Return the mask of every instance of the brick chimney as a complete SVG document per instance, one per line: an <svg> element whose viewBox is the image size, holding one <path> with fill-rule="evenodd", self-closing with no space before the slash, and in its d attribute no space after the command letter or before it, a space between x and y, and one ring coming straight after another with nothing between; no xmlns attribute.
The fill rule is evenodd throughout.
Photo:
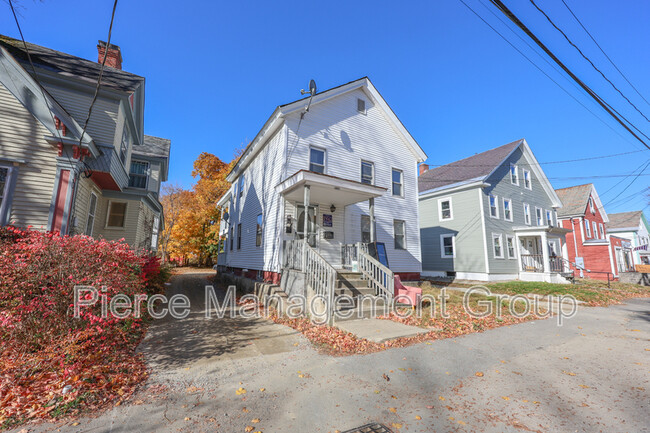
<svg viewBox="0 0 650 433"><path fill-rule="evenodd" d="M108 51L107 48L107 42L99 40L97 45L98 55L98 63L102 64L106 50L109 52L107 53L105 65L118 69L122 69L122 57L120 47L116 45L110 44L108 46Z"/></svg>
<svg viewBox="0 0 650 433"><path fill-rule="evenodd" d="M429 170L429 165L427 164L422 163L419 167L419 175L421 175L425 172Z"/></svg>

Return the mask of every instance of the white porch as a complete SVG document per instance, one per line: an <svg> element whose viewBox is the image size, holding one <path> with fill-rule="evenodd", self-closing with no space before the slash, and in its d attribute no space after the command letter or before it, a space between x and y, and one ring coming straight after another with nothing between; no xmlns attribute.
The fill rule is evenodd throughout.
<svg viewBox="0 0 650 433"><path fill-rule="evenodd" d="M520 281L536 281L554 283L567 283L566 277L571 274L568 261L564 258L562 253L565 245L565 235L569 230L551 226L527 227L518 227L514 229L515 233L519 274Z"/></svg>
<svg viewBox="0 0 650 433"><path fill-rule="evenodd" d="M374 242L376 238L375 198L385 194L386 188L303 170L296 173L277 186L277 190L284 199L283 245L294 240L303 240L334 267L340 269L346 262L347 245L355 245L359 242ZM351 234L345 230L346 214L346 207L364 201L368 202L369 213L366 227L360 227Z"/></svg>

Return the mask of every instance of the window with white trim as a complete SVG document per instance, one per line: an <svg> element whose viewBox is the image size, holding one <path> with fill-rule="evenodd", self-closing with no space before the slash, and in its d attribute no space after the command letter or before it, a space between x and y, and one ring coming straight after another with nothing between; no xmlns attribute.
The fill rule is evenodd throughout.
<svg viewBox="0 0 650 433"><path fill-rule="evenodd" d="M156 251L158 246L159 232L160 220L158 216L155 216L153 220L152 235L151 242L151 246L152 250Z"/></svg>
<svg viewBox="0 0 650 433"><path fill-rule="evenodd" d="M597 222L595 221L592 222L593 228L593 230L594 238L598 238L598 229Z"/></svg>
<svg viewBox="0 0 650 433"><path fill-rule="evenodd" d="M589 197L588 203L589 205L590 211L592 214L596 214L595 213L594 203L592 197Z"/></svg>
<svg viewBox="0 0 650 433"><path fill-rule="evenodd" d="M589 221L585 219L584 222L585 229L586 233L586 237L591 238L591 228L590 223Z"/></svg>
<svg viewBox="0 0 650 433"><path fill-rule="evenodd" d="M108 228L124 228L125 224L127 208L127 202L119 202L109 201L106 226Z"/></svg>
<svg viewBox="0 0 650 433"><path fill-rule="evenodd" d="M530 209L530 205L526 203L524 203L523 206L524 210L524 214L525 224L527 225L531 225L531 218Z"/></svg>
<svg viewBox="0 0 650 433"><path fill-rule="evenodd" d="M455 258L455 234L440 234L440 238L441 258Z"/></svg>
<svg viewBox="0 0 650 433"><path fill-rule="evenodd" d="M325 174L325 150L312 147L310 149L310 159L309 170L316 173Z"/></svg>
<svg viewBox="0 0 650 433"><path fill-rule="evenodd" d="M374 163L366 161L361 161L361 182L365 184L370 184L370 185L374 184Z"/></svg>
<svg viewBox="0 0 650 433"><path fill-rule="evenodd" d="M542 209L537 207L535 208L536 212L536 220L537 226L541 226L544 225L543 214Z"/></svg>
<svg viewBox="0 0 650 433"><path fill-rule="evenodd" d="M393 168L392 171L392 196L403 196L403 171Z"/></svg>
<svg viewBox="0 0 650 433"><path fill-rule="evenodd" d="M531 174L529 170L525 170L524 168L523 172L524 186L526 189L532 190L532 183Z"/></svg>
<svg viewBox="0 0 650 433"><path fill-rule="evenodd" d="M262 245L263 229L263 214L259 213L257 217L256 232L256 246L259 246L258 247Z"/></svg>
<svg viewBox="0 0 650 433"><path fill-rule="evenodd" d="M547 223L549 226L553 226L553 220L551 211L547 210L546 211L546 219Z"/></svg>
<svg viewBox="0 0 650 433"><path fill-rule="evenodd" d="M515 240L514 236L506 236L506 247L509 260L510 259L516 259Z"/></svg>
<svg viewBox="0 0 650 433"><path fill-rule="evenodd" d="M92 236L93 232L93 228L95 219L96 209L98 197L94 192L91 192L89 202L89 206L87 218L87 222L85 232L86 236Z"/></svg>
<svg viewBox="0 0 650 433"><path fill-rule="evenodd" d="M240 199L243 195L245 184L245 177L246 176L242 175L239 177L238 188L238 192Z"/></svg>
<svg viewBox="0 0 650 433"><path fill-rule="evenodd" d="M401 220L394 220L394 248L400 250L406 249L405 230L405 221Z"/></svg>
<svg viewBox="0 0 650 433"><path fill-rule="evenodd" d="M604 225L601 223L599 224L601 239L605 239L606 238L604 229Z"/></svg>
<svg viewBox="0 0 650 433"><path fill-rule="evenodd" d="M494 233L492 235L493 246L493 250L494 258L504 258L504 255L502 241L502 234L498 234Z"/></svg>
<svg viewBox="0 0 650 433"><path fill-rule="evenodd" d="M128 142L129 144L128 135L128 128L124 125L120 148L120 154L119 154L122 164L126 166L126 162L128 153Z"/></svg>
<svg viewBox="0 0 650 433"><path fill-rule="evenodd" d="M360 220L361 226L361 241L364 243L370 243L371 241L371 227L370 216L368 215L362 215L360 216L361 222Z"/></svg>
<svg viewBox="0 0 650 433"><path fill-rule="evenodd" d="M518 166L514 164L510 164L510 173L511 183L518 186L519 185Z"/></svg>
<svg viewBox="0 0 650 433"><path fill-rule="evenodd" d="M503 200L504 220L509 221L513 221L513 216L512 201L513 200L504 198Z"/></svg>
<svg viewBox="0 0 650 433"><path fill-rule="evenodd" d="M444 221L453 220L452 205L452 201L451 197L438 200L439 214L439 220Z"/></svg>
<svg viewBox="0 0 650 433"><path fill-rule="evenodd" d="M358 98L357 101L357 111L360 113L365 114L366 112L366 104L364 99Z"/></svg>
<svg viewBox="0 0 650 433"><path fill-rule="evenodd" d="M234 245L234 228L232 225L230 228L230 249L232 252Z"/></svg>
<svg viewBox="0 0 650 433"><path fill-rule="evenodd" d="M492 194L489 195L489 200L490 216L493 218L499 218L498 203L498 197Z"/></svg>

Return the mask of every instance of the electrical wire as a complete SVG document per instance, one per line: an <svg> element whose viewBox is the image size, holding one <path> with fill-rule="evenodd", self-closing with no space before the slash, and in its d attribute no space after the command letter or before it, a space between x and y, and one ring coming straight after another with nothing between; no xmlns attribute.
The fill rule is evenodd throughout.
<svg viewBox="0 0 650 433"><path fill-rule="evenodd" d="M630 126L636 130L642 135L645 136L641 131L628 120L614 109L593 90L580 79L548 48L537 37L513 12L509 10L501 0L490 0L496 7L523 31L577 83L582 87L585 92L591 97L615 120L625 129L648 149L650 149L650 146L633 131Z"/></svg>
<svg viewBox="0 0 650 433"><path fill-rule="evenodd" d="M537 5L534 0L529 0L533 5L548 21L558 32L560 32L570 45L574 47L585 60L608 82L628 103L630 105L647 121L650 122L650 119L631 101L623 93L591 60L588 56L586 56L578 46L567 36L565 32L560 29L546 13L546 12Z"/></svg>
<svg viewBox="0 0 650 433"><path fill-rule="evenodd" d="M566 0L561 0L564 5L573 17L587 34L601 52L607 59L610 63L619 73L630 86L638 95L642 99L650 106L650 103L645 98L629 80L625 75L611 59L592 35L587 29L565 1Z"/></svg>

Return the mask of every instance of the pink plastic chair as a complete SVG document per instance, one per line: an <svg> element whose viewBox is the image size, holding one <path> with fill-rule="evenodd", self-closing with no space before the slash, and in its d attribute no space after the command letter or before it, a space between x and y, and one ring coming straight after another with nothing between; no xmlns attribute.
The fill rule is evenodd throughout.
<svg viewBox="0 0 650 433"><path fill-rule="evenodd" d="M413 306L417 305L419 299L422 295L422 289L417 287L409 286L404 286L402 283L399 275L394 275L394 292L395 297L401 296L397 299L399 303L407 303ZM404 299L408 297L408 301Z"/></svg>

